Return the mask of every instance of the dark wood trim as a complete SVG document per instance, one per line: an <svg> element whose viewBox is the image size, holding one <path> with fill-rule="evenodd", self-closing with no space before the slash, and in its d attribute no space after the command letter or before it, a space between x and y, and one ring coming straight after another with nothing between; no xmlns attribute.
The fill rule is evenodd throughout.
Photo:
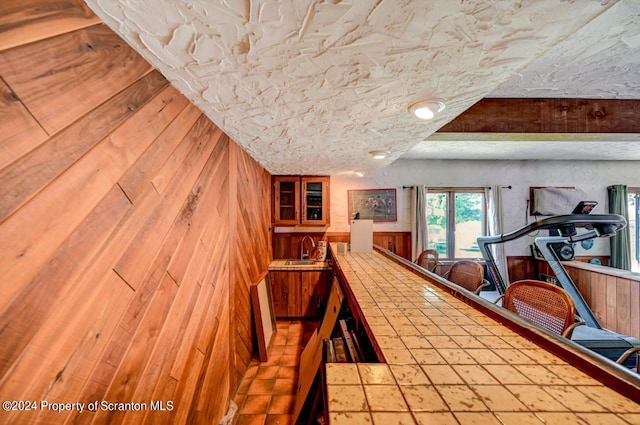
<svg viewBox="0 0 640 425"><path fill-rule="evenodd" d="M640 133L640 122L637 118L640 114L640 100L587 99L533 98L520 99L512 98L486 98L481 100L438 131L438 133L457 132L520 133Z"/></svg>

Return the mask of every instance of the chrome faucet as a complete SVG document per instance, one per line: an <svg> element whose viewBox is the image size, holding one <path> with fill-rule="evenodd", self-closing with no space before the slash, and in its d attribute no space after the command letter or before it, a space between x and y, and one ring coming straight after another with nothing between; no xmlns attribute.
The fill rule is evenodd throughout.
<svg viewBox="0 0 640 425"><path fill-rule="evenodd" d="M307 258L310 256L310 252L307 250L305 253L305 242L308 238L311 242L313 248L317 247L316 246L315 242L311 236L307 235L306 235L301 239L300 248L301 254L300 258L303 259Z"/></svg>

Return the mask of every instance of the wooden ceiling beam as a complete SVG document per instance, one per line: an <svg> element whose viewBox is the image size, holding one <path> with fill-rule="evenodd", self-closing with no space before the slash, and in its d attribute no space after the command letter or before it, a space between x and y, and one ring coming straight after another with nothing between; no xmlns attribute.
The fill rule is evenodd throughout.
<svg viewBox="0 0 640 425"><path fill-rule="evenodd" d="M469 132L476 133L640 133L640 100L584 99L528 98L486 98L481 100L438 131L438 133L465 133Z"/></svg>

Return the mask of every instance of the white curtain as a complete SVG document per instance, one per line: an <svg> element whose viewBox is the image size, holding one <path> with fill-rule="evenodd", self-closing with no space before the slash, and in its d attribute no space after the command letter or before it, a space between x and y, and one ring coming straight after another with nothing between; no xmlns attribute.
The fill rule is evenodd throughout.
<svg viewBox="0 0 640 425"><path fill-rule="evenodd" d="M503 228L503 216L502 193L502 187L496 185L489 188L485 188L485 199L487 215L486 224L486 229L487 235L495 235L504 233ZM489 247L494 258L498 269L506 286L510 282L508 273L507 262L504 246L504 244L492 244Z"/></svg>
<svg viewBox="0 0 640 425"><path fill-rule="evenodd" d="M418 185L412 189L411 212L411 235L412 257L412 261L415 261L423 250L427 247L428 236L426 202L426 189L424 185Z"/></svg>

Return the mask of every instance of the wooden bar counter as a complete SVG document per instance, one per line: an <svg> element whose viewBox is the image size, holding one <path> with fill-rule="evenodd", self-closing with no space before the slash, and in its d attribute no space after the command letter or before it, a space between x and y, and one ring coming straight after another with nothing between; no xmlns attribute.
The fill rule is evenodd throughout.
<svg viewBox="0 0 640 425"><path fill-rule="evenodd" d="M602 372L586 350L572 343L566 344L556 337L531 327L521 320L463 291L452 290L445 281L433 275L422 276L382 251L336 255L336 246L331 246L336 271L352 307L360 317L374 345L384 358L384 363L329 363L325 365L329 420L332 425L397 424L640 424L639 381L635 375L613 364L607 364ZM598 379L589 376L585 371L597 371Z"/></svg>

